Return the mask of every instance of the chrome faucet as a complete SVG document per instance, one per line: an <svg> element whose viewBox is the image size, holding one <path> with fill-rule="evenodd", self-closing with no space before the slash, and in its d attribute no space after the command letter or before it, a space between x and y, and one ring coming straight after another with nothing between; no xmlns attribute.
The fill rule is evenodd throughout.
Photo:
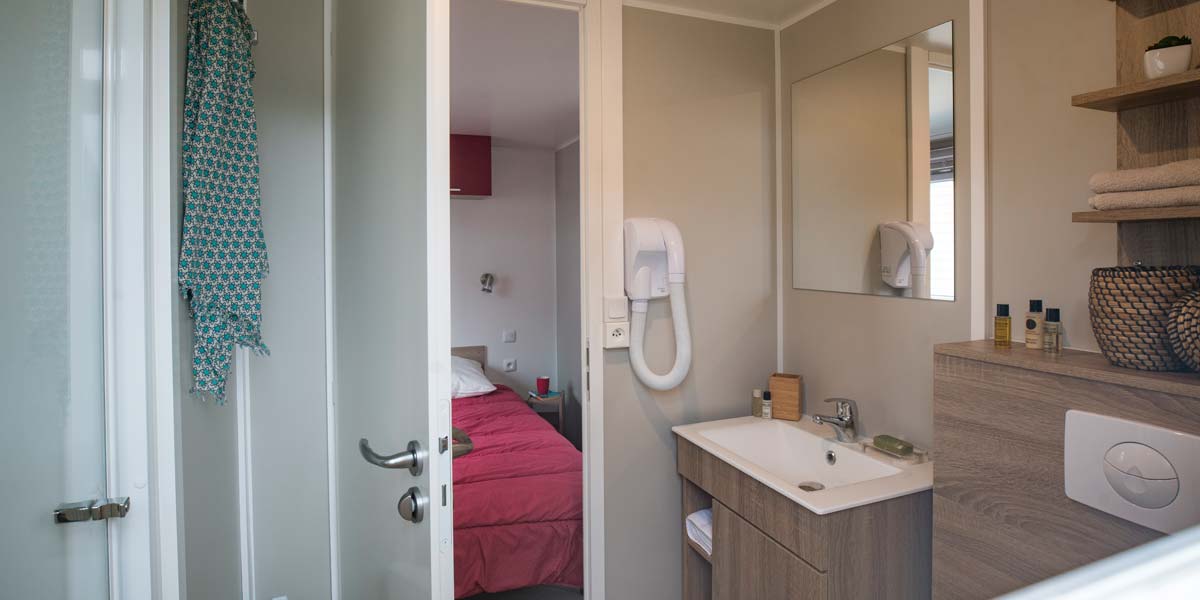
<svg viewBox="0 0 1200 600"><path fill-rule="evenodd" d="M836 409L836 416L818 415L813 415L812 420L818 424L826 424L831 426L836 434L837 442L853 442L857 440L856 421L858 410L855 401L844 398L830 398L823 401L827 403L835 403Z"/></svg>

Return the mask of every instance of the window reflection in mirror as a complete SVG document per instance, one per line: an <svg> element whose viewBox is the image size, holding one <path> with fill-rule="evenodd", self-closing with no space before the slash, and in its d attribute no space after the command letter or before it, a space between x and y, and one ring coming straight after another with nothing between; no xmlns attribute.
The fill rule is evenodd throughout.
<svg viewBox="0 0 1200 600"><path fill-rule="evenodd" d="M793 288L945 300L955 297L953 37L952 23L945 23L791 84L793 239ZM903 225L887 228L895 238L881 240L881 225L897 222Z"/></svg>

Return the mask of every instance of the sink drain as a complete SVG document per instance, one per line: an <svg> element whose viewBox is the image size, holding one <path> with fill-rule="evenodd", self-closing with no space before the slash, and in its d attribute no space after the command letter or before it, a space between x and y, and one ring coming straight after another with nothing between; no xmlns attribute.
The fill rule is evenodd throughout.
<svg viewBox="0 0 1200 600"><path fill-rule="evenodd" d="M824 485L818 482L812 481L806 481L798 484L797 483L797 487L804 491L808 491L810 492L823 490L825 487Z"/></svg>

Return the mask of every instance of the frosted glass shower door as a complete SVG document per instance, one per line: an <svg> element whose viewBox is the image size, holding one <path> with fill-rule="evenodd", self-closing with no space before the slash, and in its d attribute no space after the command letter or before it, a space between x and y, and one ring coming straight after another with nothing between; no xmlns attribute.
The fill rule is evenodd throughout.
<svg viewBox="0 0 1200 600"><path fill-rule="evenodd" d="M51 514L61 503L106 498L102 236L102 0L32 0L0 4L0 399L0 483L4 499L4 518L0 520L0 596L7 598L88 599L109 597L107 522L101 519L58 524Z"/></svg>

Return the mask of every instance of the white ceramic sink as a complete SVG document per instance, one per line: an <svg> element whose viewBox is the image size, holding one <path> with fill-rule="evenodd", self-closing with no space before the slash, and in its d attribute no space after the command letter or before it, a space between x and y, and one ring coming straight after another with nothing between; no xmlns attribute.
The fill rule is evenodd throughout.
<svg viewBox="0 0 1200 600"><path fill-rule="evenodd" d="M916 464L863 449L859 444L838 443L830 426L816 424L807 418L798 422L742 417L731 419L673 427L674 432L720 459L817 514L825 514L931 489L932 485L932 462ZM802 484L809 488L822 488L811 491L800 488ZM833 455L832 462L827 456L831 451Z"/></svg>

